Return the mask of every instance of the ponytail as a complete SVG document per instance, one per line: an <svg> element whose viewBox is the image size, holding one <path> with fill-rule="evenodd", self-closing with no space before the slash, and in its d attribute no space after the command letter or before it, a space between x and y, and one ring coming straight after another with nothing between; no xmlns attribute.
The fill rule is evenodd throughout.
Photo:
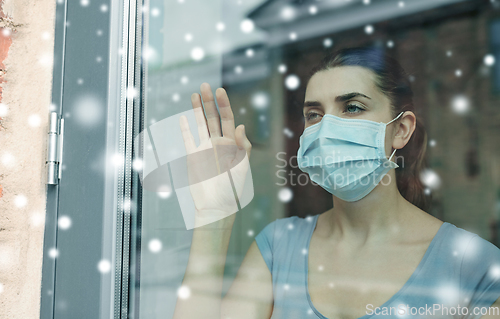
<svg viewBox="0 0 500 319"><path fill-rule="evenodd" d="M399 191L404 198L416 206L425 211L429 208L429 201L424 191L424 185L420 178L420 174L426 163L425 159L427 143L427 135L424 126L419 117L417 117L415 130L407 144L401 149L396 152L396 162L400 167L395 170L397 186Z"/></svg>

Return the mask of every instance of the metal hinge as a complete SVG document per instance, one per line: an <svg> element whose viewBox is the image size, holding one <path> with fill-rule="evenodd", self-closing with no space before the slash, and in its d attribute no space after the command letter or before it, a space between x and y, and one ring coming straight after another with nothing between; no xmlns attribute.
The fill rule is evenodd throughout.
<svg viewBox="0 0 500 319"><path fill-rule="evenodd" d="M47 184L53 185L57 185L61 177L63 145L64 122L64 118L59 118L57 112L51 112L50 117L50 123L48 135L48 142L47 159L46 163L47 167Z"/></svg>

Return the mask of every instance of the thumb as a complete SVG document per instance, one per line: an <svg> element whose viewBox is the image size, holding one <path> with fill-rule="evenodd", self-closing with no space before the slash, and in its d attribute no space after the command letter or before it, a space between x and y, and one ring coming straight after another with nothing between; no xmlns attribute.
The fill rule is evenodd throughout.
<svg viewBox="0 0 500 319"><path fill-rule="evenodd" d="M236 143L240 149L244 149L247 153L248 157L250 157L250 154L252 146L246 135L245 126L242 124L236 128L235 133L235 139Z"/></svg>

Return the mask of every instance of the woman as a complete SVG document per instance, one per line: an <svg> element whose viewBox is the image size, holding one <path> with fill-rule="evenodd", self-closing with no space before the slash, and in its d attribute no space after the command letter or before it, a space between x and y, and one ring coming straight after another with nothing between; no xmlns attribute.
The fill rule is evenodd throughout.
<svg viewBox="0 0 500 319"><path fill-rule="evenodd" d="M476 235L433 217L421 209L425 207L425 198L419 176L425 152L426 138L421 124L414 112L411 89L405 73L398 62L374 49L366 48L352 48L338 51L328 56L314 69L307 84L304 107L305 127L298 154L299 167L333 196L333 208L321 214L303 219L296 217L278 219L265 227L255 238L228 293L221 299L223 271L234 215L194 230L190 258L173 318L410 318L480 318L500 318L500 314L486 314L489 306L500 307L500 249ZM251 146L241 125L234 129L234 122L228 98L223 88L216 91L222 132L210 87L203 83L201 93L206 112L206 126L200 96L194 93L192 100L202 142L210 135L212 145L233 144L250 155ZM218 202L192 192L200 218L212 214L225 214L216 210ZM180 119L188 154L197 152L186 119ZM239 189L240 179L235 179L235 189Z"/></svg>

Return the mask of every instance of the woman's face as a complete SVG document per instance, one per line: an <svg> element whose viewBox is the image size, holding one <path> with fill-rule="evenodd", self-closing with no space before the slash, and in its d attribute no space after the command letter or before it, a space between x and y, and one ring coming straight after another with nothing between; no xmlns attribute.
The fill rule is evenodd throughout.
<svg viewBox="0 0 500 319"><path fill-rule="evenodd" d="M305 101L303 111L305 119L305 128L313 125L319 123L325 114L329 114L348 119L364 119L379 122L387 123L393 119L391 112L390 103L389 99L382 93L378 89L375 84L375 74L371 71L365 68L357 66L342 66L319 72L312 76L306 88ZM395 122L386 128L386 152L390 153Z"/></svg>

